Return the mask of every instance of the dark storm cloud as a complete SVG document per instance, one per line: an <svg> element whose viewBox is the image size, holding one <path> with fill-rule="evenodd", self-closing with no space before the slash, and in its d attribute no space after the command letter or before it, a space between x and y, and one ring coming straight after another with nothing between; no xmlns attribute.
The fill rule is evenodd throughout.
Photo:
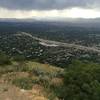
<svg viewBox="0 0 100 100"><path fill-rule="evenodd" d="M80 7L85 8L98 7L100 6L99 3L100 5L100 0L0 0L0 7L10 9L16 10L14 9L25 10L33 10L31 9L38 10L44 10L59 9L63 9L73 7Z"/></svg>

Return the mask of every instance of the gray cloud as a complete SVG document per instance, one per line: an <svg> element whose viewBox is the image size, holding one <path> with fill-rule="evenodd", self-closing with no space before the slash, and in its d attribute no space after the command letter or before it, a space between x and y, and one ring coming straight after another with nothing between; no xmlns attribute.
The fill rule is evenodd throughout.
<svg viewBox="0 0 100 100"><path fill-rule="evenodd" d="M0 0L0 7L10 9L16 10L14 9L23 10L33 10L31 9L38 10L44 10L59 9L63 9L73 7L79 7L86 8L90 8L94 7L94 8L96 7L97 9L100 5L100 0Z"/></svg>

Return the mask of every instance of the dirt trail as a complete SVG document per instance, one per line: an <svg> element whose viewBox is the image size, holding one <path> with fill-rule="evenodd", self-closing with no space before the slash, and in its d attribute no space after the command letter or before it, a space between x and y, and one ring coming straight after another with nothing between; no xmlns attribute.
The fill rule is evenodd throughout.
<svg viewBox="0 0 100 100"><path fill-rule="evenodd" d="M26 90L20 89L16 87L11 85L3 84L0 83L0 100L49 100L44 96L42 87L37 85L33 86L33 89L31 90Z"/></svg>
<svg viewBox="0 0 100 100"><path fill-rule="evenodd" d="M11 72L13 73L8 73L1 76L3 77L0 77L0 100L49 100L45 97L44 93L45 95L45 91L43 87L39 85L34 85L32 89L33 90L27 90L21 89L11 84L13 83L7 81L10 79L11 81L11 79L15 79L17 77L28 77L29 76L28 73L22 72Z"/></svg>

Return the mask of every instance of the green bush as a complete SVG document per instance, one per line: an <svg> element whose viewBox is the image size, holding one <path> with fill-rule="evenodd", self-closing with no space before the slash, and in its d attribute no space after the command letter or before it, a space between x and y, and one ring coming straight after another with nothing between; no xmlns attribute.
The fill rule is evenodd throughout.
<svg viewBox="0 0 100 100"><path fill-rule="evenodd" d="M18 65L14 66L15 70L15 71L28 72L30 69L29 68L25 62L19 62Z"/></svg>
<svg viewBox="0 0 100 100"><path fill-rule="evenodd" d="M49 84L51 80L50 79L48 76L41 76L40 74L39 79L39 83L41 86L42 84L44 88L49 88L50 86L50 84Z"/></svg>
<svg viewBox="0 0 100 100"><path fill-rule="evenodd" d="M18 87L22 89L24 89L28 90L32 89L33 83L34 83L32 79L28 78L21 78L17 79L14 79L12 83Z"/></svg>
<svg viewBox="0 0 100 100"><path fill-rule="evenodd" d="M61 97L65 100L100 100L100 66L99 64L89 63L83 63L79 61L73 61L71 65L69 65L68 69L66 69L64 77L64 84L63 88L64 87L61 91L60 96Z"/></svg>
<svg viewBox="0 0 100 100"><path fill-rule="evenodd" d="M5 54L4 53L0 53L0 65L6 65L11 64L10 58Z"/></svg>
<svg viewBox="0 0 100 100"><path fill-rule="evenodd" d="M15 55L13 58L14 61L22 62L26 60L25 56L21 55Z"/></svg>

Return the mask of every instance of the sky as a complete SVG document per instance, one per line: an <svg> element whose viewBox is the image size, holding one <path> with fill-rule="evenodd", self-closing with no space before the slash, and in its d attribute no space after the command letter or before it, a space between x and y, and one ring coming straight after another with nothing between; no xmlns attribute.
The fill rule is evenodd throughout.
<svg viewBox="0 0 100 100"><path fill-rule="evenodd" d="M100 18L100 0L0 0L0 18L22 18L20 19L25 18L35 18L40 19L44 18L48 19L52 18L56 19L56 18L60 19L58 18Z"/></svg>

